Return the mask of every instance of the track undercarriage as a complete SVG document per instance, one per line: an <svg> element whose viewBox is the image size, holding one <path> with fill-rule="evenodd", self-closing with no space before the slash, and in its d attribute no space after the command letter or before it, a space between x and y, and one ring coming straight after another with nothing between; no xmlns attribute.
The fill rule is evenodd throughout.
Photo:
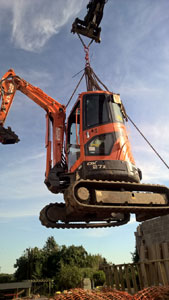
<svg viewBox="0 0 169 300"><path fill-rule="evenodd" d="M169 189L165 186L146 184L123 182L95 181L93 180L81 180L72 184L65 190L64 197L65 203L56 203L50 204L43 208L40 214L40 220L43 226L54 228L93 228L104 227L102 228L124 225L130 220L130 214L136 214L136 221L142 221L164 215L169 214Z"/></svg>

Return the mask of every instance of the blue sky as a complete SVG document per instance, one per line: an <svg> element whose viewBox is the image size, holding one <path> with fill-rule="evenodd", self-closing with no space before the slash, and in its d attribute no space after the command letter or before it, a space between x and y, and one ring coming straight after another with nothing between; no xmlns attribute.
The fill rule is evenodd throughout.
<svg viewBox="0 0 169 300"><path fill-rule="evenodd" d="M49 236L53 235L57 243L61 245L83 245L90 254L101 253L109 262L118 263L130 262L135 246L134 232L139 224L132 218L130 223L118 228L90 230L54 230L43 227L38 220L39 212L45 205L51 202L62 201L62 195L52 195L44 185L45 159L45 112L25 96L18 91L7 120L5 126L10 126L19 135L21 142L15 145L1 145L0 150L0 172L0 272L14 272L13 265L27 247L42 247ZM168 152L169 144L169 41L168 35L169 21L169 0L144 0L140 1L130 0L109 0L105 7L104 17L101 24L102 29L101 36L102 40L101 44L93 43L90 49L91 64L96 73L105 84L114 92L120 93L128 114L163 157L169 164L169 156ZM86 12L87 0L25 0L0 0L0 78L10 68L14 68L16 74L35 85L60 102L66 104L81 75L74 78L71 77L84 68L84 51L76 35L70 33L72 23L77 16L83 18ZM168 170L156 156L132 126L129 122L127 127L136 163L143 173L143 182L155 183L168 185L169 174ZM85 87L83 82L77 93L84 91Z"/></svg>

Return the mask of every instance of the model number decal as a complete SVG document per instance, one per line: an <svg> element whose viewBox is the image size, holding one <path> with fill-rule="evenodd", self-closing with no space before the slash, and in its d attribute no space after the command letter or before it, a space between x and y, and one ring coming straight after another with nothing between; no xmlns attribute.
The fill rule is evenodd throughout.
<svg viewBox="0 0 169 300"><path fill-rule="evenodd" d="M87 162L87 166L89 166L93 169L106 169L106 166L103 164L98 164L98 162L96 161L94 162Z"/></svg>
<svg viewBox="0 0 169 300"><path fill-rule="evenodd" d="M107 167L104 165L93 165L92 168L95 169L105 169Z"/></svg>

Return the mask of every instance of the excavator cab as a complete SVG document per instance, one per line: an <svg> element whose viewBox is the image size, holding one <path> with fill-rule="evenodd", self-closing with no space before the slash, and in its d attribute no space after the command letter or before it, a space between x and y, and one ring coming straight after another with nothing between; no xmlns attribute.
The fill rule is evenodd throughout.
<svg viewBox="0 0 169 300"><path fill-rule="evenodd" d="M124 122L125 114L119 95L104 91L93 91L89 92L85 92L80 95L69 116L67 124L67 156L68 172L73 173L78 173L80 178L86 179L90 179L94 178L100 180L121 180L133 182L139 182L140 180L139 172L135 165Z"/></svg>

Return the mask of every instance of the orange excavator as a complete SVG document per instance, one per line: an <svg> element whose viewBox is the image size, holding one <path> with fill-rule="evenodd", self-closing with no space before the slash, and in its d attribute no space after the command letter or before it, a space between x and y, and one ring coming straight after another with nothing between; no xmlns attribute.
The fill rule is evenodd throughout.
<svg viewBox="0 0 169 300"><path fill-rule="evenodd" d="M46 111L46 161L45 184L52 193L62 193L64 197L64 203L52 203L43 208L39 215L42 225L52 228L93 228L119 226L127 223L130 219L130 213L136 214L136 221L142 221L169 213L169 189L164 186L139 183L142 177L140 169L136 167L127 134L125 124L127 116L119 94L111 93L103 83L104 91L98 86L101 82L90 66L88 53L90 42L87 48L81 38L80 34L99 42L100 38L100 30L99 25L103 15L103 11L106 0L90 0L87 7L88 11L84 21L76 19L72 26L72 32L77 33L83 44L86 55L86 65L84 73L86 79L87 91L80 94L68 117L66 119L66 107L37 88L15 74L14 70L9 70L2 78L0 82L0 143L5 145L19 142L19 138L9 127L5 129L4 124L17 90L23 93Z"/></svg>
<svg viewBox="0 0 169 300"><path fill-rule="evenodd" d="M17 90L23 93L46 111L46 148L47 152L46 163L45 183L48 189L53 193L62 193L64 196L64 203L52 203L43 208L40 214L40 221L44 226L54 228L87 228L108 227L117 226L125 224L129 221L131 212L135 214L137 221L142 221L169 213L169 189L165 186L146 184L140 183L141 177L141 171L136 167L127 134L125 124L127 118L124 107L120 99L120 95L101 89L95 85L95 89L80 93L66 121L66 107L46 94L40 89L32 85L15 74L14 70L9 70L2 78L0 82L0 142L3 144L13 144L19 141L18 137L9 127L4 129L4 124ZM92 70L88 64L85 70L85 74L91 83L92 77ZM50 131L52 134L50 138Z"/></svg>

